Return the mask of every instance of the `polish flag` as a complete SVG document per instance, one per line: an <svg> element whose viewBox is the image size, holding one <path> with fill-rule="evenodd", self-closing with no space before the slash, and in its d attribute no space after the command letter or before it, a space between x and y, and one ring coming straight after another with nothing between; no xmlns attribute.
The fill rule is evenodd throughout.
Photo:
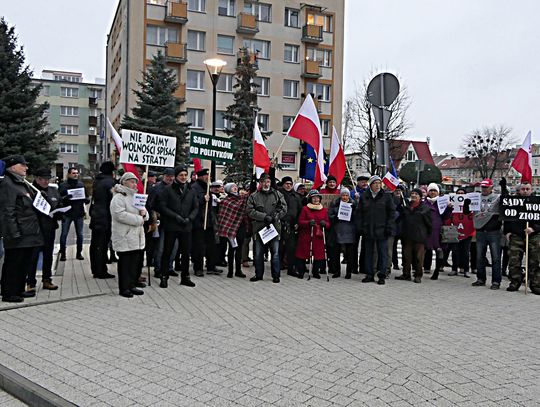
<svg viewBox="0 0 540 407"><path fill-rule="evenodd" d="M330 158L329 157L330 162L329 167L328 174L336 177L337 183L339 186L345 176L346 170L346 162L344 153L339 136L338 135L335 126L333 126L333 133L331 145Z"/></svg>
<svg viewBox="0 0 540 407"><path fill-rule="evenodd" d="M531 132L530 130L525 138L522 146L519 150L511 165L514 169L520 173L522 177L521 182L527 182L532 183L532 161L531 138Z"/></svg>
<svg viewBox="0 0 540 407"><path fill-rule="evenodd" d="M391 191L395 190L399 184L399 179L393 175L389 170L386 175L383 177L382 181L387 188Z"/></svg>
<svg viewBox="0 0 540 407"><path fill-rule="evenodd" d="M253 163L256 168L255 170L258 179L263 172L269 173L270 165L270 160L267 148L266 147L260 130L258 124L257 117L254 124L253 154Z"/></svg>
<svg viewBox="0 0 540 407"><path fill-rule="evenodd" d="M123 167L126 172L130 172L137 176L138 180L137 188L139 193L144 193L144 186L135 165L130 163L121 163ZM114 127L107 117L107 123L117 150L120 156L122 146L122 140L119 134Z"/></svg>
<svg viewBox="0 0 540 407"><path fill-rule="evenodd" d="M194 170L196 172L197 172L203 169L202 163L200 159L198 158L193 158Z"/></svg>
<svg viewBox="0 0 540 407"><path fill-rule="evenodd" d="M324 170L324 148L319 118L317 110L313 100L310 94L308 94L289 130L287 136L302 140L311 146L315 151L317 162L315 173L314 188L322 185L326 180L326 176Z"/></svg>

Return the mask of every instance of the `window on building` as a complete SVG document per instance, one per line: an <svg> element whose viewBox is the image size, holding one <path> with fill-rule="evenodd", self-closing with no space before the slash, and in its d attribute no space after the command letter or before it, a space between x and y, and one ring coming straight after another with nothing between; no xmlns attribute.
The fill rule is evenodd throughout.
<svg viewBox="0 0 540 407"><path fill-rule="evenodd" d="M289 80L284 80L284 89L283 96L287 98L297 98L299 97L298 93L299 85L299 81Z"/></svg>
<svg viewBox="0 0 540 407"><path fill-rule="evenodd" d="M90 89L89 92L89 97L92 97L98 99L102 99L103 97L103 90L101 89Z"/></svg>
<svg viewBox="0 0 540 407"><path fill-rule="evenodd" d="M79 126L75 125L67 125L61 124L60 127L60 134L67 135L78 135L79 133Z"/></svg>
<svg viewBox="0 0 540 407"><path fill-rule="evenodd" d="M95 127L89 127L89 131L88 129L89 135L97 135L97 128Z"/></svg>
<svg viewBox="0 0 540 407"><path fill-rule="evenodd" d="M78 98L79 96L79 89L77 88L65 87L61 87L61 96L63 97L67 97Z"/></svg>
<svg viewBox="0 0 540 407"><path fill-rule="evenodd" d="M256 20L264 22L271 22L271 4L255 3L246 3L244 6L244 12L249 13L256 16Z"/></svg>
<svg viewBox="0 0 540 407"><path fill-rule="evenodd" d="M414 151L410 150L408 151L407 152L407 161L411 161L415 160L414 153Z"/></svg>
<svg viewBox="0 0 540 407"><path fill-rule="evenodd" d="M308 13L307 16L307 24L310 25L315 25L323 27L323 31L328 32L333 32L333 25L332 16L312 13Z"/></svg>
<svg viewBox="0 0 540 407"><path fill-rule="evenodd" d="M256 89L257 95L262 96L269 96L270 78L268 77L255 77L254 79L253 77L253 82L257 85Z"/></svg>
<svg viewBox="0 0 540 407"><path fill-rule="evenodd" d="M253 53L258 54L258 58L265 59L270 59L270 41L257 40L247 39L243 39L243 46Z"/></svg>
<svg viewBox="0 0 540 407"><path fill-rule="evenodd" d="M189 30L188 31L188 37L187 48L190 50L201 51L205 51L205 43L206 33L201 31Z"/></svg>
<svg viewBox="0 0 540 407"><path fill-rule="evenodd" d="M219 78L217 85L217 90L221 92L233 92L234 75L232 74L226 74L222 73Z"/></svg>
<svg viewBox="0 0 540 407"><path fill-rule="evenodd" d="M217 49L218 53L233 54L234 54L234 37L232 36L220 35L218 33L217 40Z"/></svg>
<svg viewBox="0 0 540 407"><path fill-rule="evenodd" d="M79 114L79 109L78 107L66 106L61 106L60 109L60 114L63 116L78 116Z"/></svg>
<svg viewBox="0 0 540 407"><path fill-rule="evenodd" d="M216 114L216 129L219 130L226 130L231 128L231 124L230 121L225 118L226 111L217 111Z"/></svg>
<svg viewBox="0 0 540 407"><path fill-rule="evenodd" d="M307 82L307 92L313 94L316 99L323 102L327 102L331 101L331 85L316 83L312 82Z"/></svg>
<svg viewBox="0 0 540 407"><path fill-rule="evenodd" d="M287 133L291 126L294 120L294 116L283 116L283 132L284 134Z"/></svg>
<svg viewBox="0 0 540 407"><path fill-rule="evenodd" d="M299 28L299 9L285 8L285 20L284 25L290 27Z"/></svg>
<svg viewBox="0 0 540 407"><path fill-rule="evenodd" d="M67 75L55 74L54 76L54 80L57 81L61 81L76 82L78 83L82 81L82 78L79 76Z"/></svg>
<svg viewBox="0 0 540 407"><path fill-rule="evenodd" d="M320 122L322 134L324 136L329 137L330 135L331 121L328 119L321 119Z"/></svg>
<svg viewBox="0 0 540 407"><path fill-rule="evenodd" d="M147 4L156 5L165 6L167 2L167 0L146 0Z"/></svg>
<svg viewBox="0 0 540 407"><path fill-rule="evenodd" d="M188 0L188 10L190 11L201 12L205 12L205 8L206 0Z"/></svg>
<svg viewBox="0 0 540 407"><path fill-rule="evenodd" d="M78 145L76 144L70 144L63 143L59 144L59 152L62 153L78 153Z"/></svg>
<svg viewBox="0 0 540 407"><path fill-rule="evenodd" d="M318 61L320 66L328 67L332 67L332 51L327 49L309 48L307 50L307 58L310 60L314 60Z"/></svg>
<svg viewBox="0 0 540 407"><path fill-rule="evenodd" d="M204 71L190 70L188 68L187 73L187 86L186 84L187 89L196 90L204 90L204 77L205 73Z"/></svg>
<svg viewBox="0 0 540 407"><path fill-rule="evenodd" d="M218 7L218 14L222 16L234 16L235 14L235 0L219 0Z"/></svg>
<svg viewBox="0 0 540 407"><path fill-rule="evenodd" d="M179 33L177 29L161 26L148 25L146 32L146 42L148 45L163 46L168 42L177 43L179 38Z"/></svg>
<svg viewBox="0 0 540 407"><path fill-rule="evenodd" d="M267 114L263 114L259 113L257 116L257 120L259 125L260 130L264 132L267 132L269 128L269 115Z"/></svg>
<svg viewBox="0 0 540 407"><path fill-rule="evenodd" d="M297 45L289 44L285 44L284 47L284 60L285 62L298 63L299 61L299 46Z"/></svg>
<svg viewBox="0 0 540 407"><path fill-rule="evenodd" d="M191 124L190 125L190 128L196 128L200 129L204 128L204 110L202 109L189 109L188 107L187 112L187 123Z"/></svg>
<svg viewBox="0 0 540 407"><path fill-rule="evenodd" d="M40 95L43 96L48 97L50 92L50 87L46 85L47 86L42 86L41 90L40 91Z"/></svg>

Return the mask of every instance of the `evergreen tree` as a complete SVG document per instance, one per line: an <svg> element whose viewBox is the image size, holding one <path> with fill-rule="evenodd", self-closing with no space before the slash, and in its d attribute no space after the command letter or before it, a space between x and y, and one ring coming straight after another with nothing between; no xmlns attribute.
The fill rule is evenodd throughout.
<svg viewBox="0 0 540 407"><path fill-rule="evenodd" d="M234 138L235 142L235 148L234 161L226 164L223 172L227 175L226 180L234 182L244 182L250 179L253 171L253 133L255 113L259 110L257 103L257 91L258 85L253 83L253 80L256 76L257 66L256 61L246 48L241 48L240 53L241 56L238 62L235 74L237 82L234 86L236 90L234 96L234 103L228 107L224 117L230 124L229 129L225 132Z"/></svg>
<svg viewBox="0 0 540 407"><path fill-rule="evenodd" d="M138 99L135 106L132 110L132 117L126 115L122 121L121 128L168 136L177 138L176 163L186 163L188 157L187 124L179 120L185 113L179 110L180 102L173 94L179 86L174 74L171 69L167 67L164 54L159 51L157 55L152 58L151 64L143 74L143 80L138 83L140 90L133 90Z"/></svg>
<svg viewBox="0 0 540 407"><path fill-rule="evenodd" d="M22 47L18 49L14 27L9 27L5 19L1 17L0 22L0 159L12 154L22 154L29 163L30 172L39 168L52 166L57 156L57 151L53 144L55 133L46 131L47 121L45 113L48 108L48 103L37 104L36 101L40 93L41 85L35 86L32 82L32 72L29 67L24 65L25 59Z"/></svg>

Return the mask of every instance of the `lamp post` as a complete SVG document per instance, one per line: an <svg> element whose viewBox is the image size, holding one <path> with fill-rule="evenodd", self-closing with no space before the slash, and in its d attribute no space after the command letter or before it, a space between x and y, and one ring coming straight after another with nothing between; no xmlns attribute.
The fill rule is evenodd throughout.
<svg viewBox="0 0 540 407"><path fill-rule="evenodd" d="M204 60L204 63L210 76L213 87L213 91L212 126L212 137L215 138L216 134L216 119L217 109L216 104L217 86L223 67L227 64L226 61L216 58ZM216 176L216 165L214 159L211 162L211 167L210 171L211 175L211 180L214 180Z"/></svg>

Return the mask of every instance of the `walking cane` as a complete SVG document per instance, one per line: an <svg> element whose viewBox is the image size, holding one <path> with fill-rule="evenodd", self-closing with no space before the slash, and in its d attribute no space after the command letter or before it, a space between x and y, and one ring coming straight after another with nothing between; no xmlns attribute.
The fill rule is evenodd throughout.
<svg viewBox="0 0 540 407"><path fill-rule="evenodd" d="M525 241L526 246L525 251L525 282L524 289L525 295L527 294L528 276L528 267L529 247L529 235L526 230L525 236L526 242ZM526 222L526 229L530 228L529 227L529 222Z"/></svg>
<svg viewBox="0 0 540 407"><path fill-rule="evenodd" d="M327 282L329 282L329 276L328 271L329 265L326 258L325 259L325 273L326 271ZM326 242L325 227L323 227L323 240L325 255L326 253Z"/></svg>
<svg viewBox="0 0 540 407"><path fill-rule="evenodd" d="M311 232L310 247L309 262L310 268L308 268L308 282L311 278L311 276L310 269L313 264L312 258L313 252L313 232L314 226L311 226Z"/></svg>

